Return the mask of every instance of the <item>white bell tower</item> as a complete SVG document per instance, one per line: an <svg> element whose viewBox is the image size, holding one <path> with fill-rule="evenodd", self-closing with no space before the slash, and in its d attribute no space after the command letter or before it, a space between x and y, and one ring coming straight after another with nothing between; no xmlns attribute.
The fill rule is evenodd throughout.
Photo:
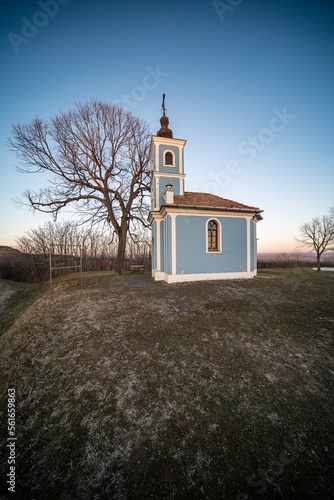
<svg viewBox="0 0 334 500"><path fill-rule="evenodd" d="M151 212L154 218L153 212L160 210L161 206L167 203L170 204L171 196L170 190L176 196L184 196L184 158L183 151L186 140L177 139L173 138L172 130L168 129L169 120L165 113L165 94L163 94L163 104L162 102L163 115L160 120L161 127L156 136L152 136L150 149L151 175ZM168 189L168 194L165 193Z"/></svg>

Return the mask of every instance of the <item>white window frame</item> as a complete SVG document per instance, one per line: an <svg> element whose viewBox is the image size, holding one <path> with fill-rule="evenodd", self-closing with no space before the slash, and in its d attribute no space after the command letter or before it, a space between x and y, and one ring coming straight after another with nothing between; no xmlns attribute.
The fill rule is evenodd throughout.
<svg viewBox="0 0 334 500"><path fill-rule="evenodd" d="M173 151L169 150L165 150L164 152L163 150L163 166L166 167L171 167L175 168L175 153ZM171 153L172 154L172 158L173 164L166 164L165 162L165 158L167 153Z"/></svg>
<svg viewBox="0 0 334 500"><path fill-rule="evenodd" d="M206 233L206 253L211 254L221 254L222 252L222 231L221 224L219 220L213 217L211 217L207 219L205 227ZM208 225L210 221L212 221L216 222L217 226L218 234L217 236L218 250L209 250L208 247Z"/></svg>

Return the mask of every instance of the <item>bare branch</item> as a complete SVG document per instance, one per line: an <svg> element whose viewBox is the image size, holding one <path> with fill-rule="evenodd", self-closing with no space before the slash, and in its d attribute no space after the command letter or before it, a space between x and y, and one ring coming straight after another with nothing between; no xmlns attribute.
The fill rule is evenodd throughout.
<svg viewBox="0 0 334 500"><path fill-rule="evenodd" d="M37 117L29 124L12 126L12 137L9 141L10 148L14 151L19 161L18 168L20 172L29 173L47 172L49 186L38 191L25 191L24 198L33 209L56 215L65 207L74 205L82 217L82 222L104 221L112 226L120 243L119 249L121 254L129 225L131 220L137 220L146 225L144 218L147 212L146 197L150 189L150 172L148 164L149 141L150 135L147 124L121 108L96 100L92 100L85 104L77 104L73 110L59 113L46 122ZM123 263L123 257L120 257L120 267Z"/></svg>

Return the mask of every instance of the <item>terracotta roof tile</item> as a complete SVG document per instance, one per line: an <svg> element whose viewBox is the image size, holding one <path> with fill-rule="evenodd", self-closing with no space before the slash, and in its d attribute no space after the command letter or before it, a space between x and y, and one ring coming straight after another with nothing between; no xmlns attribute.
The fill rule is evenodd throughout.
<svg viewBox="0 0 334 500"><path fill-rule="evenodd" d="M187 192L187 190L183 196L174 196L174 204L180 205L195 206L209 207L224 208L230 208L251 209L258 210L258 207L249 206L239 203L235 201L223 198L209 193L195 192Z"/></svg>

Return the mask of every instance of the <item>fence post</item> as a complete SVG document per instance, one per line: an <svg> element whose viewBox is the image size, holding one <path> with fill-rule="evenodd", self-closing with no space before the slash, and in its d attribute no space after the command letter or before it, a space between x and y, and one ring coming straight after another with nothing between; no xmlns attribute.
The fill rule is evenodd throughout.
<svg viewBox="0 0 334 500"><path fill-rule="evenodd" d="M81 293L83 289L82 269L82 257L83 249L83 245L82 245L78 248L80 248L80 275L81 289Z"/></svg>
<svg viewBox="0 0 334 500"><path fill-rule="evenodd" d="M50 272L50 291L51 299L53 299L52 281L52 260L51 251L51 247L50 245L49 252L49 256Z"/></svg>

